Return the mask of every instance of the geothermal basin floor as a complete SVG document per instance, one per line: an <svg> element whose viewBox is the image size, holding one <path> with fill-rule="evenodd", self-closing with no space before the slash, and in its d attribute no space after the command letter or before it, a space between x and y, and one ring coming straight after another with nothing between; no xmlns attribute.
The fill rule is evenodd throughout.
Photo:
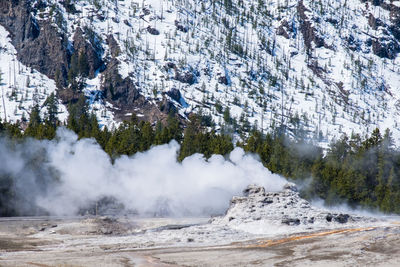
<svg viewBox="0 0 400 267"><path fill-rule="evenodd" d="M367 225L343 225L343 227L308 229L293 227L293 231L286 233L250 234L222 225L207 224L208 218L143 218L121 217L77 217L71 218L41 217L0 218L0 266L400 266L400 226L398 217L389 220L372 222Z"/></svg>

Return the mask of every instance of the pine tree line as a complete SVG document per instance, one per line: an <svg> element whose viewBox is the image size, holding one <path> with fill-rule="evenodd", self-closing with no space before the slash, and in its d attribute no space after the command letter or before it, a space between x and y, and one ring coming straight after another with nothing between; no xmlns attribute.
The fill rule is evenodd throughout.
<svg viewBox="0 0 400 267"><path fill-rule="evenodd" d="M303 190L304 196L309 199L317 197L324 199L329 206L341 203L346 203L354 207L361 207L378 210L389 213L400 213L400 151L394 148L393 141L390 130L386 130L383 137L379 129L375 129L370 136L362 138L357 134L352 134L350 138L345 134L338 140L331 143L325 155L320 147L308 143L303 140L294 141L280 134L268 134L264 135L259 132L254 132L242 145L246 151L258 154L264 165L273 172L301 182L307 181L311 184Z"/></svg>
<svg viewBox="0 0 400 267"><path fill-rule="evenodd" d="M353 133L350 137L343 135L341 139L331 143L328 150L324 153L323 149L300 138L295 139L289 138L278 129L266 134L253 130L251 134L236 145L242 147L248 152L258 154L263 164L271 171L303 183L307 181L310 185L303 190L303 195L307 198L320 197L330 204L345 202L353 206L359 206L376 209L386 212L400 213L400 151L395 149L390 131L386 130L383 136L377 128L370 135L363 138L359 135ZM33 107L26 129L22 131L19 124L0 122L0 134L21 143L25 138L46 139L54 139L57 127L64 126L75 132L79 138L94 138L109 156L114 159L122 155L132 155L138 152L145 151L156 145L166 144L175 139L181 146L178 157L180 161L195 153L201 153L207 158L214 154L227 155L234 148L230 134L217 133L207 117L200 114L191 115L185 129L173 114L168 117L167 123L158 122L155 126L134 116L128 121L123 122L118 128L110 130L106 127L100 129L95 115L88 112L88 106L84 96L80 97L76 103L69 106L69 116L65 125L57 120L57 106L53 94L45 102L47 112L45 118L41 117L40 106ZM12 180L0 176L2 183L1 190L12 196L12 192L6 191L12 189Z"/></svg>

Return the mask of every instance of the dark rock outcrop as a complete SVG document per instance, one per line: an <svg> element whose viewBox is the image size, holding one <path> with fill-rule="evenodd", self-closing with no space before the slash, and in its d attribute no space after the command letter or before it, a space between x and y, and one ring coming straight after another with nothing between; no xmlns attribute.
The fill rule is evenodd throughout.
<svg viewBox="0 0 400 267"><path fill-rule="evenodd" d="M115 58L113 58L108 62L106 70L102 74L102 78L101 89L103 93L103 97L114 106L114 114L116 119L121 121L124 120L129 120L132 113L141 114L140 119L154 123L158 121L165 122L167 121L168 114L172 111L176 110L175 106L170 102L162 102L154 104L149 101L142 95L141 95L139 90L130 77L122 78L118 71L119 61Z"/></svg>
<svg viewBox="0 0 400 267"><path fill-rule="evenodd" d="M184 32L184 33L188 32L188 27L181 24L179 21L175 20L175 25L178 30Z"/></svg>
<svg viewBox="0 0 400 267"><path fill-rule="evenodd" d="M160 34L159 30L156 29L150 26L148 26L147 29L148 32L153 35L159 35Z"/></svg>
<svg viewBox="0 0 400 267"><path fill-rule="evenodd" d="M284 224L292 226L295 225L299 225L300 223L300 219L296 218L290 218L286 217L282 219L281 223Z"/></svg>
<svg viewBox="0 0 400 267"><path fill-rule="evenodd" d="M183 71L178 68L175 63L171 62L167 62L165 66L164 65L165 70L169 71L170 70L174 70L175 74L174 79L179 81L183 83L186 83L190 85L195 84L197 80L197 76L200 74L196 71L189 67L189 70L185 70Z"/></svg>
<svg viewBox="0 0 400 267"><path fill-rule="evenodd" d="M347 43L349 49L353 51L360 51L361 49L361 47L362 43L358 40L355 39L353 35L350 34L346 39Z"/></svg>
<svg viewBox="0 0 400 267"><path fill-rule="evenodd" d="M178 89L174 88L172 88L168 93L167 91L167 95L177 102L180 103L181 99L182 98L181 93Z"/></svg>
<svg viewBox="0 0 400 267"><path fill-rule="evenodd" d="M140 96L139 92L129 77L122 78L118 71L119 61L116 59L111 59L107 66L106 70L102 74L102 83L101 88L103 92L104 97L118 106L123 106L132 107L135 100L137 100Z"/></svg>
<svg viewBox="0 0 400 267"><path fill-rule="evenodd" d="M104 70L104 63L102 57L103 50L100 44L96 43L95 37L93 36L89 38L87 33L84 33L80 27L78 27L74 35L73 39L74 53L78 53L78 55L85 53L89 69L89 78L95 78L96 71L100 70L100 71Z"/></svg>
<svg viewBox="0 0 400 267"><path fill-rule="evenodd" d="M171 62L167 62L165 66L165 67L167 70L172 69L176 69L176 67L175 63Z"/></svg>
<svg viewBox="0 0 400 267"><path fill-rule="evenodd" d="M382 21L381 20L374 17L373 14L370 13L368 19L368 23L371 28L375 30L380 26L383 26L384 25Z"/></svg>
<svg viewBox="0 0 400 267"><path fill-rule="evenodd" d="M106 41L109 49L113 58L118 57L121 51L121 50L118 44L113 35L112 36L111 34L107 36L107 40Z"/></svg>
<svg viewBox="0 0 400 267"><path fill-rule="evenodd" d="M340 223L347 223L350 217L350 215L348 214L340 214L336 216L335 215L334 220Z"/></svg>
<svg viewBox="0 0 400 267"><path fill-rule="evenodd" d="M165 114L175 114L177 113L177 109L173 103L166 98L164 98L162 102L160 104L160 111L164 113Z"/></svg>
<svg viewBox="0 0 400 267"><path fill-rule="evenodd" d="M319 36L317 35L316 31L312 26L312 24L306 14L307 9L304 5L303 0L299 0L297 7L297 12L299 16L300 28L300 30L303 36L305 45L307 49L307 53L311 56L312 46L312 42L314 42L317 48L321 47L326 46L323 39Z"/></svg>
<svg viewBox="0 0 400 267"><path fill-rule="evenodd" d="M265 188L257 185L252 184L248 186L247 187L247 188L243 190L243 194L246 198L247 197L254 195L265 195Z"/></svg>
<svg viewBox="0 0 400 267"><path fill-rule="evenodd" d="M349 214L334 214L328 213L326 216L326 221L329 222L335 221L336 222L343 224L347 223L348 221L351 217Z"/></svg>
<svg viewBox="0 0 400 267"><path fill-rule="evenodd" d="M288 28L289 30L289 25L287 21L285 20L283 20L280 25L277 29L276 34L284 37L287 39L289 39Z"/></svg>
<svg viewBox="0 0 400 267"><path fill-rule="evenodd" d="M372 50L374 54L378 56L383 58L394 59L397 55L398 52L400 52L400 47L398 43L390 38L383 37L381 38L377 38L372 40Z"/></svg>
<svg viewBox="0 0 400 267"><path fill-rule="evenodd" d="M176 70L175 75L175 79L183 83L186 83L190 85L194 84L196 81L197 80L195 75L191 72L187 71L182 73Z"/></svg>
<svg viewBox="0 0 400 267"><path fill-rule="evenodd" d="M218 77L218 81L220 84L229 85L229 81L227 77L225 76L220 76L222 77Z"/></svg>
<svg viewBox="0 0 400 267"><path fill-rule="evenodd" d="M33 9L31 1L25 0L0 0L0 24L10 32L12 43L16 47L18 60L26 65L35 69L53 79L57 71L61 72L61 78L66 80L70 55L68 48L68 40L67 36L56 28L48 21L37 21L32 15Z"/></svg>
<svg viewBox="0 0 400 267"><path fill-rule="evenodd" d="M371 2L372 5L381 7L381 8L390 12L390 23L387 24L378 18L376 18L371 14L369 14L368 19L368 24L372 29L377 30L380 26L384 34L380 37L373 38L367 45L371 45L373 53L378 56L383 58L394 59L400 51L400 7L396 6L391 2L387 2L380 0L367 0L369 1L362 0L362 2Z"/></svg>

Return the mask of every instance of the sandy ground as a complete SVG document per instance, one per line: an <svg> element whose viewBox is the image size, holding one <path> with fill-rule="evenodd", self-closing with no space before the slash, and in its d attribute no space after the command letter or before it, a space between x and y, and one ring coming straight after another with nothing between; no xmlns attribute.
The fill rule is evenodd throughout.
<svg viewBox="0 0 400 267"><path fill-rule="evenodd" d="M373 226L354 228L328 229L321 231L283 235L268 238L264 237L233 241L230 236L213 244L213 239L201 239L189 234L192 228L196 230L197 235L207 235L202 231L208 231L207 218L177 219L143 219L121 218L117 220L108 218L4 218L0 219L0 266L253 266L400 266L400 225L394 221ZM210 236L215 235L213 231Z"/></svg>

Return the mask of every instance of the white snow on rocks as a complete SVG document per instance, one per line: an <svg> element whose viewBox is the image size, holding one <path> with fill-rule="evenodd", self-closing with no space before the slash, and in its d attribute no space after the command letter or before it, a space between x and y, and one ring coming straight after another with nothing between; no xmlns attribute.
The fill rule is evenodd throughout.
<svg viewBox="0 0 400 267"><path fill-rule="evenodd" d="M42 117L46 116L47 111L43 104L47 98L51 93L55 93L56 89L56 85L54 81L46 76L31 68L24 65L17 60L17 53L15 47L12 45L9 32L4 27L0 26L0 113L0 117L2 121L9 121L14 122L18 120L29 119L30 112L33 106L37 103L41 108L41 113ZM58 117L62 122L65 121L68 115L66 107L59 102L58 107Z"/></svg>

